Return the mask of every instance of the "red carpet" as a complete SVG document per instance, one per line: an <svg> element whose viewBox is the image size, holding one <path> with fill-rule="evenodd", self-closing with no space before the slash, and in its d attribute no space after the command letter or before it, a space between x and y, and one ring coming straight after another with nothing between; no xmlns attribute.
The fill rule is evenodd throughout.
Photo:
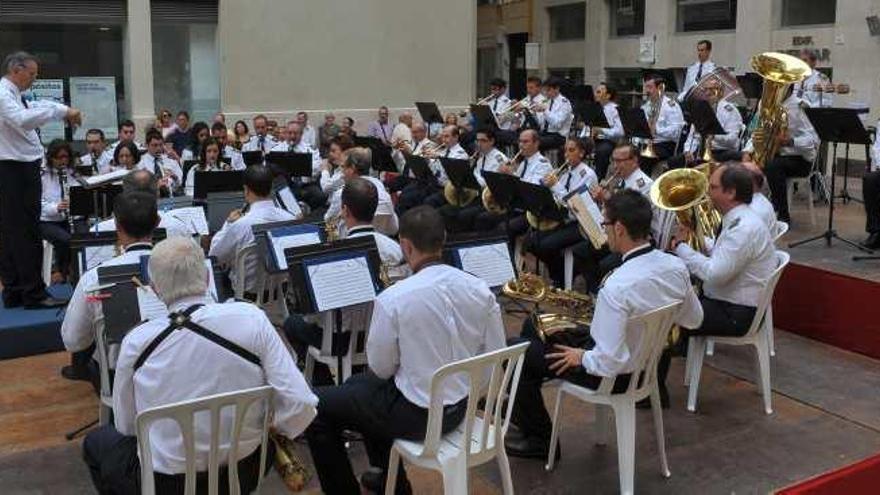
<svg viewBox="0 0 880 495"><path fill-rule="evenodd" d="M800 483L782 489L774 492L778 495L834 495L845 494L850 495L875 494L880 492L880 454L836 470L828 472Z"/></svg>
<svg viewBox="0 0 880 495"><path fill-rule="evenodd" d="M792 262L786 269L775 291L773 305L774 324L778 328L875 358L880 360L880 284L870 281L815 268Z"/></svg>

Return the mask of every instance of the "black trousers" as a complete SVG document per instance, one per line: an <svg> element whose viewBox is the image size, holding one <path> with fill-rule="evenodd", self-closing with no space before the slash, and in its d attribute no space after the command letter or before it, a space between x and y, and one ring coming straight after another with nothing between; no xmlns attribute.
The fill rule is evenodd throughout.
<svg viewBox="0 0 880 495"><path fill-rule="evenodd" d="M413 180L401 190L396 207L398 216L402 216L408 210L424 203L427 197L439 190L439 186L418 180Z"/></svg>
<svg viewBox="0 0 880 495"><path fill-rule="evenodd" d="M313 210L321 209L326 206L328 198L327 194L324 193L318 183L313 182L308 184L296 183L293 184L293 192L297 200L305 202Z"/></svg>
<svg viewBox="0 0 880 495"><path fill-rule="evenodd" d="M71 256L70 249L70 243L71 235L68 222L64 221L58 222L41 222L38 227L42 238L52 244L55 254L57 268L66 279L69 275L70 261Z"/></svg>
<svg viewBox="0 0 880 495"><path fill-rule="evenodd" d="M96 490L103 495L138 495L140 491L140 467L137 452L137 437L123 435L110 425L105 425L89 432L83 441L83 458L89 469ZM242 493L249 493L255 489L259 478L260 449L258 449L238 462L239 484ZM156 493L165 494L183 494L185 489L185 474L171 475L154 472ZM219 473L219 494L229 493L227 467L222 467ZM198 472L197 477L197 494L206 494L208 487L207 472ZM270 441L267 447L266 473L271 468L275 450L274 443Z"/></svg>
<svg viewBox="0 0 880 495"><path fill-rule="evenodd" d="M455 206L447 203L440 207L438 211L443 216L446 230L449 233L457 233L470 232L475 230L475 221L478 215L486 211L482 204L481 200L478 196L473 202L466 206L462 207Z"/></svg>
<svg viewBox="0 0 880 495"><path fill-rule="evenodd" d="M586 285L587 292L594 294L598 292L602 280L607 273L618 265L620 261L620 255L611 253L606 245L597 250L589 240L581 240L573 246L572 250L575 269L584 277Z"/></svg>
<svg viewBox="0 0 880 495"><path fill-rule="evenodd" d="M610 140L600 139L595 140L595 159L594 161L595 171L600 181L606 177L612 153L615 146L615 142Z"/></svg>
<svg viewBox="0 0 880 495"><path fill-rule="evenodd" d="M41 195L40 162L21 162L0 160L0 278L3 284L3 299L7 306L34 303L44 299L47 295L41 275L42 253L42 244L39 229Z"/></svg>
<svg viewBox="0 0 880 495"><path fill-rule="evenodd" d="M787 178L792 177L807 177L812 166L811 162L800 156L785 156L777 155L766 167L764 171L771 194L771 201L776 210L778 219L786 222L790 222L789 206L787 202L786 185Z"/></svg>
<svg viewBox="0 0 880 495"><path fill-rule="evenodd" d="M355 477L347 454L342 434L345 429L362 433L370 465L387 471L390 451L393 441L398 438L420 441L424 439L429 411L412 403L397 389L393 379L386 380L378 377L371 372L351 376L343 385L336 387L320 387L315 392L319 399L317 416L306 431L310 450L324 493L337 495L348 494L357 495L361 494L359 483ZM466 413L466 399L444 409L442 431L446 433L458 426ZM407 482L402 463L398 473L398 488Z"/></svg>
<svg viewBox="0 0 880 495"><path fill-rule="evenodd" d="M559 376L549 369L550 362L545 358L545 353L549 352L544 342L537 336L532 319L528 318L523 323L520 337L509 340L508 344L512 345L527 341L531 343L526 352L511 418L512 422L527 436L536 437L544 441L549 441L552 430L552 422L545 405L540 389L547 378L561 378L574 384L595 390L599 387L602 377L590 374L581 366L571 369ZM626 390L631 376L627 374L616 377L613 393L620 393ZM584 349L591 349L596 345L591 338L585 337Z"/></svg>
<svg viewBox="0 0 880 495"><path fill-rule="evenodd" d="M863 178L863 189L864 206L866 214L866 225L865 230L869 233L880 233L880 171L874 171L866 174Z"/></svg>
<svg viewBox="0 0 880 495"><path fill-rule="evenodd" d="M548 267L550 276L556 287L562 287L564 280L564 263L563 250L583 240L576 222L570 222L548 232L542 232L532 231L527 237L524 244L525 249L532 253Z"/></svg>

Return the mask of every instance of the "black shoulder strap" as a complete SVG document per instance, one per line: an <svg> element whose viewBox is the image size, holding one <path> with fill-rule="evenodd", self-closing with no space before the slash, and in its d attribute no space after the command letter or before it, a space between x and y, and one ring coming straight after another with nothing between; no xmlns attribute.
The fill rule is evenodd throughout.
<svg viewBox="0 0 880 495"><path fill-rule="evenodd" d="M160 344L174 331L181 328L185 328L206 339L217 344L244 359L258 366L262 366L259 357L235 343L191 321L190 316L204 305L198 304L190 307L180 313L172 313L169 315L171 322L160 334L156 336L144 350L137 359L133 368L135 372L140 368Z"/></svg>

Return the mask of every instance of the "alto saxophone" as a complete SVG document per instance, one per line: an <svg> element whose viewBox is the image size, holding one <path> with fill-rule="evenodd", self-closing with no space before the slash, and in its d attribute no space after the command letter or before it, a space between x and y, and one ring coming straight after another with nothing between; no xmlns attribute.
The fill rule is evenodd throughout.
<svg viewBox="0 0 880 495"><path fill-rule="evenodd" d="M588 336L595 302L592 296L551 287L540 276L524 272L520 277L507 282L502 288L503 293L511 298L544 304L553 308L554 312L540 312L536 310L530 315L537 335L546 345L548 353L556 344L580 347Z"/></svg>

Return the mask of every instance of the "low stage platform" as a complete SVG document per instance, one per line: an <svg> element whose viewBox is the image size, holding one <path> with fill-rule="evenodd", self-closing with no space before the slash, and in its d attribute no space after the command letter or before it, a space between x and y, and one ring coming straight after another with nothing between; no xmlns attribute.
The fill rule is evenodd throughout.
<svg viewBox="0 0 880 495"><path fill-rule="evenodd" d="M0 301L0 360L33 355L42 353L58 351L64 349L60 334L60 329L64 314L65 308L38 310L26 310L22 308L5 308ZM54 285L49 290L54 296L69 298L73 288L68 285Z"/></svg>

